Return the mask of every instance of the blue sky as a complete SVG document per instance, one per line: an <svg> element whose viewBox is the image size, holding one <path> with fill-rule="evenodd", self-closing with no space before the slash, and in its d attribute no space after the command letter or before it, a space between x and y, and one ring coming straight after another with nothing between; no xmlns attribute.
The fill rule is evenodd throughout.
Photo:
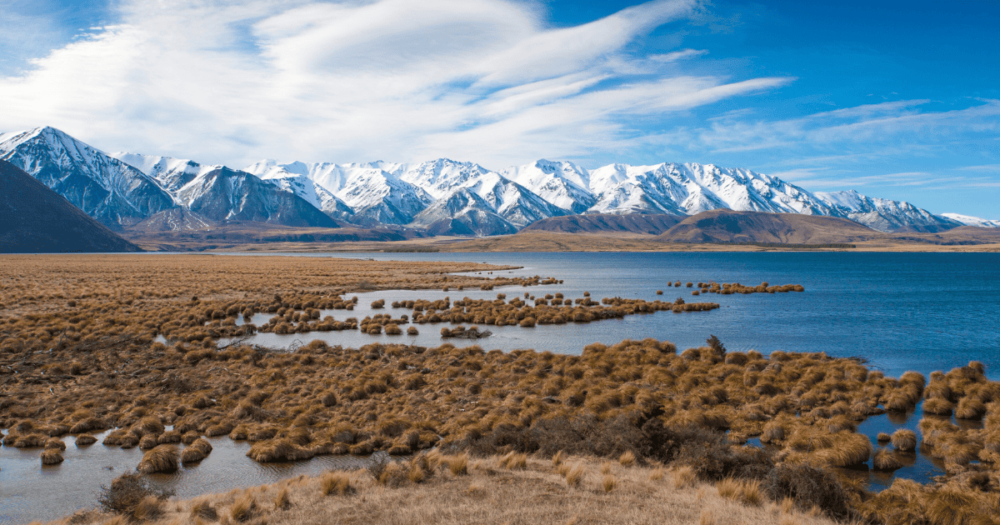
<svg viewBox="0 0 1000 525"><path fill-rule="evenodd" d="M138 1L0 0L0 67L0 132L50 124L107 151L125 150L241 166L261 158L310 161L423 160L440 156L475 161L495 170L543 157L572 160L591 168L610 163L700 162L743 167L777 175L813 191L855 189L869 195L908 201L937 213L955 212L1000 220L1000 42L994 27L1000 16L998 2L794 2L686 1L622 2L460 0L315 2L307 0L184 0Z"/></svg>

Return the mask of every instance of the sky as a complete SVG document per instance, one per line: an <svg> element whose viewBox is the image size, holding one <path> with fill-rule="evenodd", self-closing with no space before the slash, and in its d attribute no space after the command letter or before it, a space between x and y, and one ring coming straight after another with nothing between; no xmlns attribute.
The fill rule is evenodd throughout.
<svg viewBox="0 0 1000 525"><path fill-rule="evenodd" d="M870 196L904 200L936 213L953 212L1000 220L1000 38L993 22L1000 20L1000 2L791 1L377 0L0 0L0 133L50 125L103 150L163 155L240 167L264 158L305 162L420 161L443 157L476 162L494 171L540 159L570 160L590 169L613 163L696 162L746 168L780 177L812 191L856 190Z"/></svg>

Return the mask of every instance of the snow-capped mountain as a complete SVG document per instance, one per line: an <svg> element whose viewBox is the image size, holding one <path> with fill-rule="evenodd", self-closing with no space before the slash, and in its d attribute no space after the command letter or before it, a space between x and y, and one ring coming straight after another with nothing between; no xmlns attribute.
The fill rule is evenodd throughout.
<svg viewBox="0 0 1000 525"><path fill-rule="evenodd" d="M195 215L173 213L155 214L141 226L146 229L203 229L206 221L220 221L233 220L263 222L293 226L330 226L332 222L318 216L314 210L323 210L323 196L311 188L311 181L305 180L308 184L296 179L276 179L265 184L258 178L243 172L216 165L202 165L192 160L128 153L115 153L111 155L154 179L169 192L175 203ZM351 210L341 203L333 202L327 204L334 212L327 215L334 216L339 211L350 214ZM290 199L281 192L297 196ZM304 199L311 207L297 200Z"/></svg>
<svg viewBox="0 0 1000 525"><path fill-rule="evenodd" d="M263 222L295 226L336 226L333 218L371 227L384 224L420 226L438 232L485 235L513 232L539 220L563 215L652 213L685 216L716 209L819 215L846 218L883 232L905 231L936 232L964 225L1000 227L1000 222L953 214L936 215L905 202L868 197L853 191L815 194L777 178L748 170L711 165L665 163L641 166L613 164L589 170L569 162L544 160L495 172L475 163L444 159L412 164L376 162L346 164L261 161L240 171L221 166L202 165L191 160L123 153L108 155L53 128L40 128L26 132L0 134L0 158L20 167L96 219L116 228L129 227L145 220L146 227L157 229L212 229L217 222L232 220Z"/></svg>
<svg viewBox="0 0 1000 525"><path fill-rule="evenodd" d="M158 181L163 188L171 194L175 193L198 176L222 167L217 165L202 165L191 160L129 153L123 152L117 152L109 155L141 171L148 176Z"/></svg>
<svg viewBox="0 0 1000 525"><path fill-rule="evenodd" d="M435 200L425 191L398 178L395 174L385 170L383 163L371 163L339 165L328 163L307 164L299 162L280 164L271 160L265 160L247 167L246 171L267 180L283 179L296 176L304 177L314 182L319 187L342 201L354 212L351 221L363 224L409 224L414 216Z"/></svg>
<svg viewBox="0 0 1000 525"><path fill-rule="evenodd" d="M742 169L721 168L713 165L663 163L652 166L609 165L592 171L590 181L592 191L598 195L598 202L589 210L602 213L655 212L682 215L691 215L714 209L725 208L741 211L756 211L829 215L830 207L811 194L778 178Z"/></svg>
<svg viewBox="0 0 1000 525"><path fill-rule="evenodd" d="M566 215L566 211L552 204L523 186L477 164L459 162L448 159L439 159L434 161L399 167L400 179L425 189L431 196L439 200L449 198L461 189L470 190L483 199L488 206L484 211L492 211L519 229L538 220L555 216Z"/></svg>
<svg viewBox="0 0 1000 525"><path fill-rule="evenodd" d="M177 191L175 198L189 210L209 219L217 221L248 221L277 224L289 226L338 227L334 220L295 194L248 173L223 167L199 175Z"/></svg>
<svg viewBox="0 0 1000 525"><path fill-rule="evenodd" d="M514 233L519 229L492 210L492 205L476 193L468 188L459 188L446 197L438 200L415 217L412 224L417 227L426 228L432 235L471 235L482 236Z"/></svg>
<svg viewBox="0 0 1000 525"><path fill-rule="evenodd" d="M590 172L570 162L555 162L542 159L531 164L508 168L500 172L503 176L520 184L555 206L574 214L584 213L596 203L596 199L590 190Z"/></svg>
<svg viewBox="0 0 1000 525"><path fill-rule="evenodd" d="M106 225L118 229L138 222L158 212L174 207L174 203L169 194L155 181L142 172L54 128L42 127L30 131L0 134L0 159L5 160L25 171L92 217Z"/></svg>
<svg viewBox="0 0 1000 525"><path fill-rule="evenodd" d="M971 216L952 213L943 213L941 216L968 226L972 226L990 228L1000 228L1000 220L989 220Z"/></svg>
<svg viewBox="0 0 1000 525"><path fill-rule="evenodd" d="M885 232L898 231L937 232L963 225L960 222L932 214L909 203L865 196L853 190L830 193L816 192L816 196L834 208L832 215L848 218L876 230Z"/></svg>

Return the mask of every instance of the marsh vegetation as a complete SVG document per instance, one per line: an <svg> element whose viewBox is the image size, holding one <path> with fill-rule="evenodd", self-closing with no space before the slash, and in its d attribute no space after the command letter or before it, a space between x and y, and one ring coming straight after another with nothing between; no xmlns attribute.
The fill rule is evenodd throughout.
<svg viewBox="0 0 1000 525"><path fill-rule="evenodd" d="M558 484L565 498L599 506L597 498L615 498L624 508L668 478L664 491L700 487L763 521L786 513L796 519L862 520L877 523L946 523L944 515L986 520L1000 513L996 464L1000 461L1000 385L986 379L984 367L977 362L929 377L911 372L892 379L854 359L833 358L821 353L733 352L713 336L702 346L679 351L672 343L650 339L588 345L579 356L525 350L488 352L477 346L372 344L352 349L316 341L283 353L237 342L219 348L217 339L249 333L254 325L236 323L237 316L269 311L281 319L267 326L307 333L323 323L319 310L352 310L351 293L371 289L528 286L526 298L507 290L495 299L383 301L384 313L340 322L367 331L401 332L403 326L441 322L540 329L537 325L586 322L661 311L680 313L715 309L716 304L564 296L559 292L530 294L549 279L451 275L495 268L463 263L382 263L369 261L185 256L13 257L5 260L4 311L0 320L0 428L6 429L3 446L40 449L41 462L57 461L63 437L111 429L101 446L142 449L139 472L169 472L203 460L212 451L206 437L221 436L252 443L247 456L259 462L304 460L319 455L369 455L378 450L415 459L387 465L377 476L339 473L280 487L224 496L206 502L163 505L162 496L143 494L127 512L143 519L166 519L182 509L186 516L216 514L232 521L280 521L316 504L314 492L328 504L378 486L418 491L491 489L490 471ZM877 495L838 472L873 460L876 469L889 471L918 448L946 464L946 477L928 486L901 480ZM877 449L857 428L866 418L889 411L910 411L922 402L925 415L917 433L896 432ZM707 293L779 293L796 287L717 285L691 282L691 290ZM940 413L983 422L981 428L959 426ZM741 445L756 436L766 448Z"/></svg>

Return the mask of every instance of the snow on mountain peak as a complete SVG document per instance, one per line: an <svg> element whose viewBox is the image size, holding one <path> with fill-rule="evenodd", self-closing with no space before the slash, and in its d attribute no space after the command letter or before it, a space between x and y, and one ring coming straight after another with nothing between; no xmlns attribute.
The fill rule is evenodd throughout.
<svg viewBox="0 0 1000 525"><path fill-rule="evenodd" d="M988 228L1000 228L1000 220L992 220L954 213L943 213L941 216L968 226L972 226Z"/></svg>

